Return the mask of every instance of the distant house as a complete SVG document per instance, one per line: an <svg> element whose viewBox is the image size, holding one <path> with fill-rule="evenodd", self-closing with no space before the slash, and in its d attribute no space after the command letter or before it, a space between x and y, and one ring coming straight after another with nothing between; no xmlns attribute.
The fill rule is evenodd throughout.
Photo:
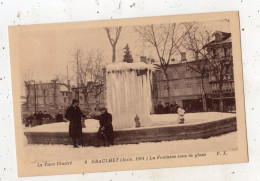
<svg viewBox="0 0 260 181"><path fill-rule="evenodd" d="M28 110L32 112L37 111L45 111L45 110L49 111L53 109L64 109L68 107L71 103L71 91L68 87L67 85L53 81L49 83L44 83L40 82L36 83L32 81L27 84L26 88L26 92L27 98L26 96L27 102L26 100L27 104L26 106Z"/></svg>

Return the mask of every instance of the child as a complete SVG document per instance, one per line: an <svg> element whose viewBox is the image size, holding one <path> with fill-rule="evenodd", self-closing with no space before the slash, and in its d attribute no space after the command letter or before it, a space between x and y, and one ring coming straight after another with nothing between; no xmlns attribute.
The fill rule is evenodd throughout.
<svg viewBox="0 0 260 181"><path fill-rule="evenodd" d="M138 114L136 114L136 117L134 119L136 124L136 128L141 127L141 124L139 120L140 120Z"/></svg>
<svg viewBox="0 0 260 181"><path fill-rule="evenodd" d="M178 118L179 124L183 124L184 122L184 115L185 111L186 110L182 109L183 108L179 106L177 110L178 116Z"/></svg>

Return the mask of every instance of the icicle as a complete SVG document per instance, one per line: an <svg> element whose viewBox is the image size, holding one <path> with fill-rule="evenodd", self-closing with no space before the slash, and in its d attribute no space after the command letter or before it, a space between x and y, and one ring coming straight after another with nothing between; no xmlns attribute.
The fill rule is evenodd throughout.
<svg viewBox="0 0 260 181"><path fill-rule="evenodd" d="M141 126L149 125L150 121L150 114L152 106L151 96L152 76L153 67L150 65L138 62L140 63L134 63L128 64L122 63L109 65L106 70L107 72L106 76L107 90L107 103L108 111L112 114L113 118L113 125L115 129L127 128L131 128L135 127L134 119L137 113L140 119ZM142 75L137 73L137 71L145 70L147 69L146 73Z"/></svg>

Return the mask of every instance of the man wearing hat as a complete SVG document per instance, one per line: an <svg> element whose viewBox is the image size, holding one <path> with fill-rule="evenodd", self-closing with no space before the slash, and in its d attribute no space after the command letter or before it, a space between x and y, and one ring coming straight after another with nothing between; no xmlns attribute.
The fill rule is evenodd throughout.
<svg viewBox="0 0 260 181"><path fill-rule="evenodd" d="M65 118L69 120L70 121L69 128L69 135L73 140L74 148L78 148L76 141L78 139L79 139L82 145L83 146L84 146L82 136L82 128L81 117L87 118L86 117L81 111L78 105L79 105L79 101L75 99L72 100L72 105L66 109Z"/></svg>
<svg viewBox="0 0 260 181"><path fill-rule="evenodd" d="M112 123L112 115L109 113L108 113L106 108L105 107L101 107L100 109L101 113L102 114L98 116L94 116L91 118L99 120L100 127L97 133L100 140L105 141L105 146L114 145L114 135Z"/></svg>

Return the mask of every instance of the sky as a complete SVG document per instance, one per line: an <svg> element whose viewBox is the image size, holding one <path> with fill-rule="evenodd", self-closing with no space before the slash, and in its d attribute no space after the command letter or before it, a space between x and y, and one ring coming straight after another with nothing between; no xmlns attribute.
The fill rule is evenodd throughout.
<svg viewBox="0 0 260 181"><path fill-rule="evenodd" d="M69 66L69 76L72 76L72 69L74 58L75 49L81 49L83 53L83 59L89 51L99 49L103 53L106 63L112 63L112 49L105 31L102 27L96 28L89 28L82 26L77 27L65 26L57 24L57 26L45 25L21 26L17 27L18 30L15 35L16 40L13 46L18 47L19 58L21 74L24 74L30 72L31 76L27 78L39 81L47 82L55 78L55 76L61 74L66 75L66 67ZM123 48L128 44L133 57L134 61L139 61L141 56L151 57L158 60L156 53L154 48L145 48L144 44L137 33L133 31L133 27L129 26L125 27L123 26L118 42L116 50L117 55L116 57L117 61L122 61L124 55ZM202 23L213 32L217 30L226 32L230 32L229 22L224 20L219 20L221 21L207 22ZM181 55L177 55L175 59L179 59ZM24 75L20 77L24 80Z"/></svg>

